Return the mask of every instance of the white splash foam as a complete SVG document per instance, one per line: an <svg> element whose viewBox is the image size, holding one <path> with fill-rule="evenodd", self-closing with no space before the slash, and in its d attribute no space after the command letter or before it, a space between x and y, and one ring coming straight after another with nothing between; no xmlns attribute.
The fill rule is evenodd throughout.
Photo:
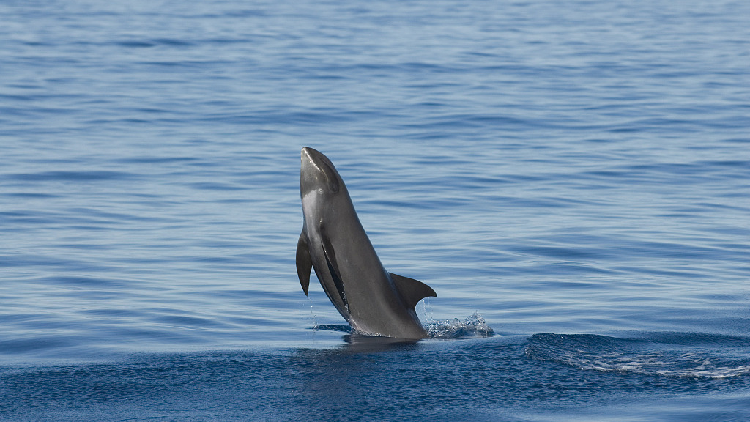
<svg viewBox="0 0 750 422"><path fill-rule="evenodd" d="M445 339L452 339L474 337L490 337L494 335L494 330L488 325L483 317L477 312L463 320L457 318L446 320L430 320L425 327L427 330L430 338Z"/></svg>

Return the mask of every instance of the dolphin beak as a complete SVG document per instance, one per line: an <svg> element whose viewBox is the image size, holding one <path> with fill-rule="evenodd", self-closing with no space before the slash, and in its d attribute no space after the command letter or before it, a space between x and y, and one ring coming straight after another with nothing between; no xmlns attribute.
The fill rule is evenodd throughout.
<svg viewBox="0 0 750 422"><path fill-rule="evenodd" d="M302 166L303 168L311 165L317 169L320 170L316 163L310 148L308 147L304 147L301 151L301 156Z"/></svg>

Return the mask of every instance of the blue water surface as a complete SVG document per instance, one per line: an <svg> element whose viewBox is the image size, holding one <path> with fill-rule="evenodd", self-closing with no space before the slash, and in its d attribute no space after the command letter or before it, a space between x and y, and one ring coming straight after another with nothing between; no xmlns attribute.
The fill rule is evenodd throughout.
<svg viewBox="0 0 750 422"><path fill-rule="evenodd" d="M737 421L750 419L750 25L750 3L742 1L408 1L151 1L42 0L0 2L0 356L0 420L276 420ZM299 193L299 153L302 146L316 147L333 161L346 182L362 222L387 270L426 282L439 294L416 307L433 336L416 344L394 344L353 335L314 279L306 298L297 280L294 255L302 221Z"/></svg>

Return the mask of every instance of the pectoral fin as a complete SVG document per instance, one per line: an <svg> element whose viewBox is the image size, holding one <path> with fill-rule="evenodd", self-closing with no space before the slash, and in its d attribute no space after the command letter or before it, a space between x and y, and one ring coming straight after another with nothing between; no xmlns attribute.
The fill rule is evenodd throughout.
<svg viewBox="0 0 750 422"><path fill-rule="evenodd" d="M296 258L297 272L301 285L305 295L308 295L308 291L311 273L312 262L307 241L303 233L301 233L297 246Z"/></svg>
<svg viewBox="0 0 750 422"><path fill-rule="evenodd" d="M417 303L422 299L426 297L437 297L437 295L431 287L415 279L401 276L396 274L390 273L391 278L405 304L408 308L413 310Z"/></svg>
<svg viewBox="0 0 750 422"><path fill-rule="evenodd" d="M346 295L343 281L338 266L336 259L335 251L323 228L321 227L323 245L322 245L324 254L329 271L330 274L336 288L339 296L346 309L347 313L349 312L349 304Z"/></svg>

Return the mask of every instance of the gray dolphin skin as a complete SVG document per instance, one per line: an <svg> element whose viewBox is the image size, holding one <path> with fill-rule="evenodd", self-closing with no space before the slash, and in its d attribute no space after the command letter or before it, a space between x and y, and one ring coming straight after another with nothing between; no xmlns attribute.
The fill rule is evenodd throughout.
<svg viewBox="0 0 750 422"><path fill-rule="evenodd" d="M303 291L307 296L311 272L313 268L326 294L339 312L356 332L361 334L406 339L420 339L428 336L415 313L415 305L426 296L437 296L433 289L420 281L386 272L359 220L344 182L329 159L317 150L307 147L301 150L300 190L304 219L302 231L298 242L296 256L297 271Z"/></svg>

